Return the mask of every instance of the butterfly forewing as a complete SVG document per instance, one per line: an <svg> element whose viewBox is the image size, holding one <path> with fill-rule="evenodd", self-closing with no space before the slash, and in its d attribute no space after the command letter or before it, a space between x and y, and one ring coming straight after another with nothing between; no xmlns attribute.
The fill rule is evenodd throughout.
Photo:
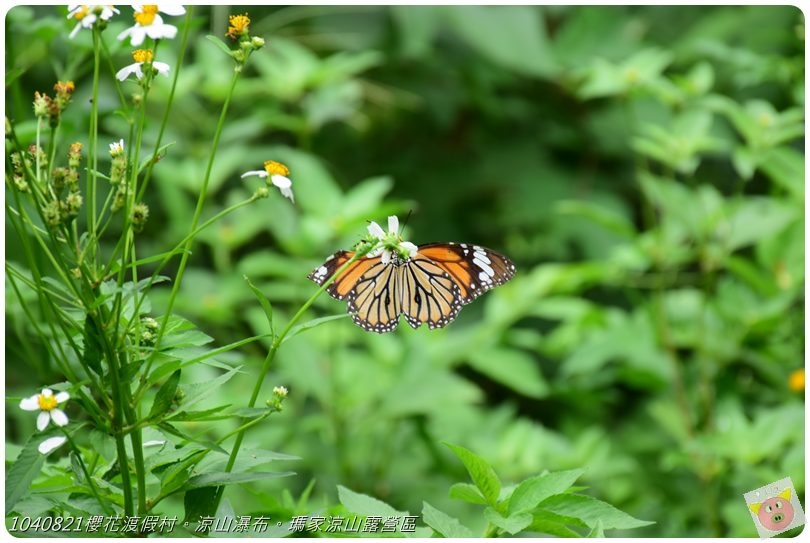
<svg viewBox="0 0 810 543"><path fill-rule="evenodd" d="M418 246L418 254L428 258L447 273L459 287L463 304L467 304L485 292L504 283L513 277L515 272L515 266L510 259L490 249L476 245L451 243L433 243Z"/></svg>
<svg viewBox="0 0 810 543"><path fill-rule="evenodd" d="M364 258L357 261L351 266L340 274L327 288L327 292L334 298L343 301L356 285L361 276L365 273L375 264L380 262L380 257L375 258ZM354 252L348 251L338 251L327 259L322 265L311 272L308 276L309 279L320 285L322 285L346 262L354 256Z"/></svg>

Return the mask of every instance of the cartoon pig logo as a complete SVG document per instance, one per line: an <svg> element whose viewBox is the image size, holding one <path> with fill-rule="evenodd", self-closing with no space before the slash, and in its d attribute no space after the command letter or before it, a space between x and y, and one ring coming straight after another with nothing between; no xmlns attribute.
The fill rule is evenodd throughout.
<svg viewBox="0 0 810 543"><path fill-rule="evenodd" d="M762 502L749 504L749 507L754 513L763 527L774 532L780 532L789 527L794 517L794 509L790 501L791 493L791 489L787 488L778 495L768 499Z"/></svg>

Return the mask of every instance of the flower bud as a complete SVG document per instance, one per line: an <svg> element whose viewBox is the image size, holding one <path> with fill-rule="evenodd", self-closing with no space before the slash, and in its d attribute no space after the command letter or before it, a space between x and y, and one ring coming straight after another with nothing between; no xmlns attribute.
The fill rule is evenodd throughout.
<svg viewBox="0 0 810 543"><path fill-rule="evenodd" d="M45 221L48 225L53 227L59 225L62 221L62 215L59 201L53 200L55 201L48 202L43 208L43 214Z"/></svg>
<svg viewBox="0 0 810 543"><path fill-rule="evenodd" d="M265 44L265 40L259 36L255 36L251 38L251 43L254 48L254 49L258 49L262 48Z"/></svg>
<svg viewBox="0 0 810 543"><path fill-rule="evenodd" d="M134 205L132 210L131 221L134 232L141 232L148 219L149 213L149 209L147 205L141 202Z"/></svg>
<svg viewBox="0 0 810 543"><path fill-rule="evenodd" d="M78 216L80 210L83 203L83 199L80 193L76 192L70 192L65 201L65 213L69 219Z"/></svg>

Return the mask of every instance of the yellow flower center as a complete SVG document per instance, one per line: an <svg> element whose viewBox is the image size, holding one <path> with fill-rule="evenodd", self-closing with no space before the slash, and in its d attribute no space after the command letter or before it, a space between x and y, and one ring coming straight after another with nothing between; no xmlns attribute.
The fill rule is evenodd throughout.
<svg viewBox="0 0 810 543"><path fill-rule="evenodd" d="M136 62L141 63L150 63L153 58L153 54L152 50L148 49L140 49L133 51L133 58Z"/></svg>
<svg viewBox="0 0 810 543"><path fill-rule="evenodd" d="M233 15L229 16L229 27L227 35L231 37L236 37L246 33L250 22L250 20L246 13L242 15Z"/></svg>
<svg viewBox="0 0 810 543"><path fill-rule="evenodd" d="M41 393L38 397L38 404L40 408L44 411L49 411L57 407L58 403L54 395L47 396Z"/></svg>
<svg viewBox="0 0 810 543"><path fill-rule="evenodd" d="M279 162L269 160L264 162L264 166L265 170L270 176L275 175L281 175L287 177L290 172L289 168L285 165Z"/></svg>
<svg viewBox="0 0 810 543"><path fill-rule="evenodd" d="M790 389L794 391L799 392L803 391L805 386L805 369L800 369L792 372L789 377L788 384Z"/></svg>
<svg viewBox="0 0 810 543"><path fill-rule="evenodd" d="M141 12L134 12L134 18L137 23L142 26L148 26L152 24L157 14L158 10L158 5L143 5Z"/></svg>
<svg viewBox="0 0 810 543"><path fill-rule="evenodd" d="M88 5L83 5L74 13L73 17L77 20L80 21L89 14L90 10L90 6Z"/></svg>
<svg viewBox="0 0 810 543"><path fill-rule="evenodd" d="M73 81L68 81L64 83L62 81L58 81L54 86L54 90L58 93L71 94L75 89L75 85Z"/></svg>

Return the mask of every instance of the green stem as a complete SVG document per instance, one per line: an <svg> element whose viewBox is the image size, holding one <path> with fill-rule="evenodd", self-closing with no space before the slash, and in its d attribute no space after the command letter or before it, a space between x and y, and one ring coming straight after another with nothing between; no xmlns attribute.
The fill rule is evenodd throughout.
<svg viewBox="0 0 810 543"><path fill-rule="evenodd" d="M213 165L231 99L241 70L235 70L217 125L204 177L191 223L190 231L194 232L197 228L206 198ZM164 333L180 288L190 252L190 248L194 236L188 236L186 241L181 259L162 323L158 332L153 353L147 363L147 369L159 350Z"/></svg>
<svg viewBox="0 0 810 543"><path fill-rule="evenodd" d="M90 159L89 170L87 174L87 226L90 239L96 239L96 218L97 198L96 194L98 165L97 161L98 139L98 105L100 62L100 37L98 28L95 24L92 30L94 54L94 60L91 117L88 155ZM91 256L92 268L94 273L97 255L94 247L94 252Z"/></svg>
<svg viewBox="0 0 810 543"><path fill-rule="evenodd" d="M113 405L113 435L115 440L124 496L124 509L127 516L133 516L132 486L130 478L129 463L124 438L123 426L125 400L122 394L122 384L119 378L121 368L116 354L110 345L107 337L101 333L100 338L105 357L109 363ZM99 330L103 330L102 323L104 319L95 314L88 313L86 318L95 320L94 324Z"/></svg>
<svg viewBox="0 0 810 543"><path fill-rule="evenodd" d="M186 49L188 35L193 7L187 5L187 14L180 46L180 49L177 61L177 69L175 70L164 114L156 141L154 153L149 163L140 189L137 196L137 200L141 201L151 178L152 170L157 158L167 124L178 80L180 70Z"/></svg>
<svg viewBox="0 0 810 543"><path fill-rule="evenodd" d="M364 251L357 251L350 259L337 269L327 281L308 299L291 319L279 335L274 338L270 349L262 365L248 403L248 408L254 407L261 390L264 379L280 345L292 328L314 302L332 283L338 276L357 260L367 254L368 250ZM231 450L225 471L230 472L234 465L247 428L243 428L238 434ZM224 487L220 487L215 497L213 510L216 511L223 495Z"/></svg>
<svg viewBox="0 0 810 543"><path fill-rule="evenodd" d="M95 484L92 479L91 475L83 461L81 452L76 445L72 438L66 430L62 429L62 431L69 443L86 479L88 485L93 495L106 515L112 516L114 512L108 505L108 500L102 499Z"/></svg>

